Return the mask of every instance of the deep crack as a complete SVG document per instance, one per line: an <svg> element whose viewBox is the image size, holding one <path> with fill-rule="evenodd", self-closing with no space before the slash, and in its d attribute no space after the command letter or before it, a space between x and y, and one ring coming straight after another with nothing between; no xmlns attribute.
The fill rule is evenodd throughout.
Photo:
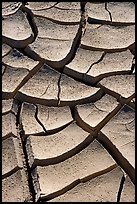
<svg viewBox="0 0 137 204"><path fill-rule="evenodd" d="M120 202L121 195L123 188L125 180L125 176L124 173L121 179L119 188L117 196L117 202Z"/></svg>
<svg viewBox="0 0 137 204"><path fill-rule="evenodd" d="M35 118L36 120L40 125L43 129L46 134L47 132L47 131L45 127L39 119L38 116L38 107L35 103L34 106L36 107Z"/></svg>
<svg viewBox="0 0 137 204"><path fill-rule="evenodd" d="M58 80L58 92L57 97L58 99L57 106L61 105L60 104L60 98L61 88L60 83L62 75L62 73L61 73Z"/></svg>
<svg viewBox="0 0 137 204"><path fill-rule="evenodd" d="M108 10L107 5L108 2L105 2L105 7L106 11L109 13L111 24L112 22L112 16L110 11Z"/></svg>

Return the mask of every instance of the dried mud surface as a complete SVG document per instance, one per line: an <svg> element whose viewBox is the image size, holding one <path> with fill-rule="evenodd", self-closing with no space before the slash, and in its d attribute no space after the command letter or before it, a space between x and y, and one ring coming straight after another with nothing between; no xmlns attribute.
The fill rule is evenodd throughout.
<svg viewBox="0 0 137 204"><path fill-rule="evenodd" d="M24 4L20 2L2 2L2 201L25 202L78 202L135 202L135 55L135 6L133 2L28 2Z"/></svg>

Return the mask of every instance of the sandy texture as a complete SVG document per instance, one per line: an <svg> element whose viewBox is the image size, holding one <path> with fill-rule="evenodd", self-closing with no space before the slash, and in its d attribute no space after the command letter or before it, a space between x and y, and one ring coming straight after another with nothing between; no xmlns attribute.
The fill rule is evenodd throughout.
<svg viewBox="0 0 137 204"><path fill-rule="evenodd" d="M135 56L135 6L133 2L7 2L2 2L2 201L25 202L94 202L135 202Z"/></svg>

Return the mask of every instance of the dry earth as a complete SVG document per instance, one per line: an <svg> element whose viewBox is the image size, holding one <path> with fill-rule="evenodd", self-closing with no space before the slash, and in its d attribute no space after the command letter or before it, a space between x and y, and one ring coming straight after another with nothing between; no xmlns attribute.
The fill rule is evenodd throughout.
<svg viewBox="0 0 137 204"><path fill-rule="evenodd" d="M2 198L3 202L11 201L18 202L41 202L46 201L51 202L74 201L87 202L135 202L135 69L135 6L133 2L31 2L24 4L17 2L2 2Z"/></svg>

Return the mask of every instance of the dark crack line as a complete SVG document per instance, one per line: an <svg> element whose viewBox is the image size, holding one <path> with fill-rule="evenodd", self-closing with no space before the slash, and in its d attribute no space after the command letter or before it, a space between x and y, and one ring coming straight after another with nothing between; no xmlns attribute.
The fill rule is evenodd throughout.
<svg viewBox="0 0 137 204"><path fill-rule="evenodd" d="M31 135L36 136L50 136L51 135L52 136L57 133L63 130L75 121L73 120L64 125L60 127L58 127L54 129L47 130L47 133L43 132L33 133ZM26 137L29 137L30 135L31 134L25 134Z"/></svg>
<svg viewBox="0 0 137 204"><path fill-rule="evenodd" d="M98 27L104 26L102 25L106 25L121 26L126 26L135 25L135 23L133 22L114 22L113 20L113 22L109 20L102 20L90 17L88 17L87 22L90 24L102 24Z"/></svg>
<svg viewBox="0 0 137 204"><path fill-rule="evenodd" d="M45 11L55 7L56 8L55 6L60 2L56 2L55 4L47 8L34 9L31 10L36 11L41 11L45 10Z"/></svg>
<svg viewBox="0 0 137 204"><path fill-rule="evenodd" d="M46 94L47 91L50 85L49 83L46 89L41 95L40 97L41 97Z"/></svg>
<svg viewBox="0 0 137 204"><path fill-rule="evenodd" d="M13 98L15 96L19 89L20 89L34 76L40 69L43 65L43 64L44 63L40 62L31 70L30 70L28 74L24 77L20 83L15 89L12 94L13 94Z"/></svg>
<svg viewBox="0 0 137 204"><path fill-rule="evenodd" d="M57 97L58 99L57 106L61 105L60 104L60 98L61 88L60 83L62 75L62 73L61 73L58 80L58 92Z"/></svg>
<svg viewBox="0 0 137 204"><path fill-rule="evenodd" d="M81 12L85 12L85 7L87 2L80 2L80 6Z"/></svg>
<svg viewBox="0 0 137 204"><path fill-rule="evenodd" d="M40 125L42 127L45 133L46 132L47 134L47 131L45 127L39 119L38 116L38 106L36 104L32 104L36 107L35 118L36 120Z"/></svg>
<svg viewBox="0 0 137 204"><path fill-rule="evenodd" d="M93 135L93 129L90 125L83 121L79 115L77 108L77 106L74 106L70 107L71 114L73 119L79 127L83 129L85 131Z"/></svg>
<svg viewBox="0 0 137 204"><path fill-rule="evenodd" d="M96 139L97 139L108 152L116 162L124 171L130 178L133 184L135 185L135 169L129 162L122 154L117 148L106 135L101 132L99 132Z"/></svg>
<svg viewBox="0 0 137 204"><path fill-rule="evenodd" d="M122 96L118 93L110 89L105 87L106 86L101 85L99 82L96 84L96 88L97 87L104 91L104 93L109 95L112 96L117 99L117 103L118 102L122 105L127 104L127 106L134 97L135 97L135 93L134 93L130 96L127 98L126 98Z"/></svg>
<svg viewBox="0 0 137 204"><path fill-rule="evenodd" d="M50 157L45 159L34 159L34 163L33 163L31 168L33 169L37 166L47 166L55 164L57 164L66 160L73 157L74 156L79 153L84 149L90 145L88 144L91 144L94 140L94 136L93 138L92 134L88 134L88 136L82 141L74 147L73 148L66 151L62 153L57 156Z"/></svg>
<svg viewBox="0 0 137 204"><path fill-rule="evenodd" d="M63 8L56 6L54 7L57 9L63 11L78 11L79 9L78 8L74 9L75 8L71 9L73 8Z"/></svg>
<svg viewBox="0 0 137 204"><path fill-rule="evenodd" d="M109 113L109 111L100 109L101 108L98 108L96 104L94 104L95 108L99 111Z"/></svg>
<svg viewBox="0 0 137 204"><path fill-rule="evenodd" d="M108 9L107 6L107 2L105 2L105 10L109 13L111 24L112 22L112 17L111 13Z"/></svg>
<svg viewBox="0 0 137 204"><path fill-rule="evenodd" d="M17 166L15 167L9 171L4 174L2 174L2 179L6 179L6 178L11 176L19 170L23 169L22 168L22 167Z"/></svg>
<svg viewBox="0 0 137 204"><path fill-rule="evenodd" d="M10 49L6 54L2 55L2 59L3 58L10 54L11 51L12 53L12 48L10 48Z"/></svg>
<svg viewBox="0 0 137 204"><path fill-rule="evenodd" d="M111 112L108 111L99 109L95 104L96 103L92 103L93 105L96 109L97 110L100 112L106 112L107 114L107 115ZM83 120L85 121L89 116L93 114L91 111ZM103 120L102 119L102 121L103 121ZM100 121L100 123L101 123L101 122Z"/></svg>
<svg viewBox="0 0 137 204"><path fill-rule="evenodd" d="M134 119L129 122L125 124L127 125L130 124L136 120Z"/></svg>
<svg viewBox="0 0 137 204"><path fill-rule="evenodd" d="M103 53L99 60L91 64L91 65L88 70L87 70L85 74L86 74L91 70L92 66L101 62L106 54L106 52L103 52Z"/></svg>
<svg viewBox="0 0 137 204"><path fill-rule="evenodd" d="M34 17L38 17L41 18L46 19L54 23L61 25L79 25L79 21L75 22L62 21L48 17L49 16L42 16L38 14L34 14Z"/></svg>
<svg viewBox="0 0 137 204"><path fill-rule="evenodd" d="M22 5L20 8L21 11L25 14L30 26L32 31L34 35L34 37L33 42L34 42L38 34L38 29L34 19L34 15L30 9Z"/></svg>
<svg viewBox="0 0 137 204"><path fill-rule="evenodd" d="M82 37L83 37L86 31L87 20L86 16L85 7L87 2L80 2L80 6L81 16L81 20L82 30L83 34L82 32Z"/></svg>
<svg viewBox="0 0 137 204"><path fill-rule="evenodd" d="M104 51L108 53L122 52L128 50L128 49L132 49L133 47L134 45L135 47L135 42L133 42L133 43L127 46L128 47L118 48L108 48L94 47L90 45L85 45L81 43L80 48L88 50L97 51Z"/></svg>
<svg viewBox="0 0 137 204"><path fill-rule="evenodd" d="M117 166L118 165L114 164L105 169L99 171L95 173L94 173L82 178L79 178L75 180L66 186L61 189L49 194L45 196L43 195L40 199L41 202L45 202L55 198L56 197L57 197L64 194L65 193L70 190L77 186L79 185L77 184L84 183L99 176L101 176L111 171L117 167Z"/></svg>
<svg viewBox="0 0 137 204"><path fill-rule="evenodd" d="M133 57L132 62L130 74L134 74L135 72L135 57Z"/></svg>
<svg viewBox="0 0 137 204"><path fill-rule="evenodd" d="M124 173L121 179L119 188L117 196L117 202L120 202L121 195L125 181L125 176Z"/></svg>
<svg viewBox="0 0 137 204"><path fill-rule="evenodd" d="M17 40L7 37L3 35L2 36L2 43L4 43L8 45L13 48L20 49L22 49L28 46L28 44L32 43L34 39L33 35L31 33L30 37L27 38L22 40Z"/></svg>
<svg viewBox="0 0 137 204"><path fill-rule="evenodd" d="M83 74L82 79L75 76L73 76L73 75L63 71L66 69L64 69L65 67L69 62L64 66L64 65L59 67L58 65L56 66L54 66L54 61L50 61L50 64L49 61L43 58L42 58L34 51L28 46L24 49L26 50L21 49L17 49L26 56L34 60L35 61L39 61L46 64L52 68L53 69L59 72L59 73L63 73L77 81L86 84L84 85L93 86L97 87L97 84L104 76L108 76L114 74L112 75L117 74L121 74L121 71L118 71L114 73L113 72L109 73L107 73L100 75L96 77L95 78L96 82L93 82L93 77L91 76L89 74L89 77L91 77L91 81L88 80L88 82L85 80L83 80L84 76L85 78L86 73ZM98 61L93 63L91 66L93 66L93 65L98 63L102 60L106 53L105 51L104 51L101 57ZM128 73L126 72L130 72L130 69L129 71L122 71L122 73L123 75L123 72L125 72L126 75ZM58 64L59 60L57 63Z"/></svg>

